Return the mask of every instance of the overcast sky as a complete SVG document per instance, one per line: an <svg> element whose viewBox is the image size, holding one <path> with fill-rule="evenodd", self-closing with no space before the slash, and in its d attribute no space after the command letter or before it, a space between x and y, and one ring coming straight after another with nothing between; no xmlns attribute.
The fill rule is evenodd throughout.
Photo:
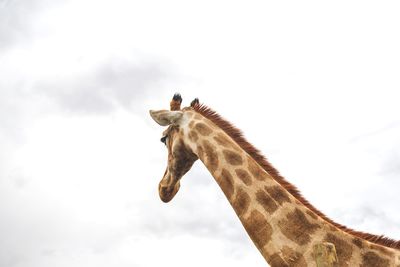
<svg viewBox="0 0 400 267"><path fill-rule="evenodd" d="M181 190L170 204L159 201L157 187L166 167L167 151L159 141L163 129L151 120L147 110L167 108L173 93L181 92L186 106L195 96L241 128L249 140L264 153L281 173L301 190L306 198L335 221L357 229L400 239L400 107L399 102L400 78L400 5L398 1L273 1L182 1L0 0L0 267L171 266L265 266L264 260L251 242L219 187L199 161L183 179Z"/></svg>

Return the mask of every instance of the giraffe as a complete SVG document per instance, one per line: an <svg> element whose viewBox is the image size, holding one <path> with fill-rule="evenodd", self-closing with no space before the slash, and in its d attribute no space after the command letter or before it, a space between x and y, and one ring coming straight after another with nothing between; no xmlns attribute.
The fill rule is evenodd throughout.
<svg viewBox="0 0 400 267"><path fill-rule="evenodd" d="M160 199L164 202L171 201L180 188L180 180L190 169L196 160L200 159L219 185L255 245L270 266L275 267L293 266L297 267L312 266L320 267L322 266L400 267L400 242L384 237L352 230L331 220L304 199L298 190L280 175L261 153L245 140L241 132L215 112L195 99L190 106L181 109L182 97L176 93L170 103L170 110L150 110L151 117L162 126L168 126L163 133L161 140L166 146L168 151L168 165L158 187ZM331 256L321 262L319 257L325 248L325 254Z"/></svg>

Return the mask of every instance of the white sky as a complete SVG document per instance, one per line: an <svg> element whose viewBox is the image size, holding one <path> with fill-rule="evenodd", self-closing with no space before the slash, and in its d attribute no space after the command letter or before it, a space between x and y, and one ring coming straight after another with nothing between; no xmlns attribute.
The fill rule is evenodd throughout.
<svg viewBox="0 0 400 267"><path fill-rule="evenodd" d="M284 176L296 185L314 205L336 221L357 229L400 239L400 108L399 104L400 74L400 4L396 1L277 1L200 1L61 1L0 0L0 267L97 266L205 266L265 266L265 262L251 242L219 188L199 161L183 179L181 190L170 204L159 201L157 187L165 168L167 152L159 141L162 129L148 117L147 109L166 108L174 92L181 92L186 105L195 97L213 108L244 131L248 139L263 152Z"/></svg>

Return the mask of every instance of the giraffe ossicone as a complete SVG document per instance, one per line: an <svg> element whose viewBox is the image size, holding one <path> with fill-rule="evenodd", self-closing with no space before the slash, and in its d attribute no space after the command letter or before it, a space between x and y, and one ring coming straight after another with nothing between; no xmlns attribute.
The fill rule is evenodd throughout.
<svg viewBox="0 0 400 267"><path fill-rule="evenodd" d="M400 267L400 242L381 236L355 231L332 221L304 199L296 188L281 176L277 170L243 137L242 133L212 110L202 104L196 98L189 107L181 108L182 97L176 93L170 103L170 110L149 111L151 116L158 124L168 127L164 131L161 139L168 149L168 163L164 174L159 184L159 196L163 202L170 202L179 190L181 178L188 172L196 160L200 159L215 179L235 211L248 234L269 265L274 267L289 266L301 267L310 266L330 266ZM327 258L321 258L325 254Z"/></svg>

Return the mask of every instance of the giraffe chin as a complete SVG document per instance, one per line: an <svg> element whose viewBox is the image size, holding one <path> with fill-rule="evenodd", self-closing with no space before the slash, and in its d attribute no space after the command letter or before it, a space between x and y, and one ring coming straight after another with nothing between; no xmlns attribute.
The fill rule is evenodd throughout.
<svg viewBox="0 0 400 267"><path fill-rule="evenodd" d="M169 186L165 186L162 184L163 182L162 180L159 185L159 195L161 200L165 203L167 203L171 201L179 190L180 186L180 182L179 181L173 185Z"/></svg>

